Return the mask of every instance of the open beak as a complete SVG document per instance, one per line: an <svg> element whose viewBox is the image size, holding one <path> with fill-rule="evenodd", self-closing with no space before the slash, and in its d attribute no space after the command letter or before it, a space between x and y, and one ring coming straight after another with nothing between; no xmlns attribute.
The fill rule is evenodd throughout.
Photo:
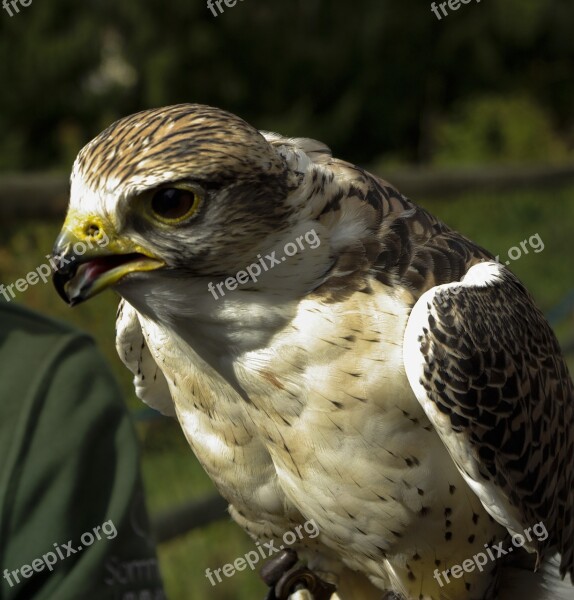
<svg viewBox="0 0 574 600"><path fill-rule="evenodd" d="M97 239L79 235L65 226L54 244L53 258L56 268L53 274L53 283L58 293L64 301L73 306L86 300L115 284L122 278L131 273L155 270L165 266L165 262L157 258L144 248L129 241L111 241L101 230Z"/></svg>

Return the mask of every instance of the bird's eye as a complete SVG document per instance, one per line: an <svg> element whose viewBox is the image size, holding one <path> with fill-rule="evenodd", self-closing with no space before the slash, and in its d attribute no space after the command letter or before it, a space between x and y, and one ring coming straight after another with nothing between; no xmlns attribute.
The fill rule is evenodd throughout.
<svg viewBox="0 0 574 600"><path fill-rule="evenodd" d="M200 201L200 196L196 191L182 187L168 187L157 190L151 198L151 211L154 217L167 223L177 223L183 221L194 213L198 208Z"/></svg>

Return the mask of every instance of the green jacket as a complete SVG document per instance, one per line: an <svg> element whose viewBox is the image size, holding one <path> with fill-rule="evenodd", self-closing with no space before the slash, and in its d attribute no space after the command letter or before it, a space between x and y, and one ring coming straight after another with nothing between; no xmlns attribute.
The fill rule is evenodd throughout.
<svg viewBox="0 0 574 600"><path fill-rule="evenodd" d="M120 600L161 600L164 596L143 496L137 440L117 386L92 340L87 336L12 304L0 300L0 599L5 600Z"/></svg>

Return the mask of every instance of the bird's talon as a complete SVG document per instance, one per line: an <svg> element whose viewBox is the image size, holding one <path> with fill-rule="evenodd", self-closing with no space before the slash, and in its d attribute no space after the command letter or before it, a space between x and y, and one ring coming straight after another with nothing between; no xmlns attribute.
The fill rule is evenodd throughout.
<svg viewBox="0 0 574 600"><path fill-rule="evenodd" d="M289 548L284 550L277 556L267 562L260 570L260 575L263 580L270 588L264 600L288 600L294 593L308 591L314 600L329 600L336 589L334 585L326 583L308 568L298 565L298 555L293 549Z"/></svg>
<svg viewBox="0 0 574 600"><path fill-rule="evenodd" d="M278 555L265 563L260 570L260 575L263 580L269 587L273 587L278 583L282 576L295 566L298 561L297 553L292 548L287 548Z"/></svg>
<svg viewBox="0 0 574 600"><path fill-rule="evenodd" d="M327 583L322 580L314 573L305 567L295 567L285 572L275 587L275 593L278 600L288 600L291 595L296 592L306 590L311 593L314 600L329 600L336 589L334 585Z"/></svg>

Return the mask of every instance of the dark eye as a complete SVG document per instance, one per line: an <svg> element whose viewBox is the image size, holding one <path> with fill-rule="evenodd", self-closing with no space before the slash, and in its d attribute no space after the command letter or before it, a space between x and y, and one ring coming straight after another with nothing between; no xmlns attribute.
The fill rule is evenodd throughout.
<svg viewBox="0 0 574 600"><path fill-rule="evenodd" d="M151 209L154 215L164 221L173 221L178 222L190 216L197 210L200 199L198 194L192 190L181 188L162 188L153 195L151 202Z"/></svg>

